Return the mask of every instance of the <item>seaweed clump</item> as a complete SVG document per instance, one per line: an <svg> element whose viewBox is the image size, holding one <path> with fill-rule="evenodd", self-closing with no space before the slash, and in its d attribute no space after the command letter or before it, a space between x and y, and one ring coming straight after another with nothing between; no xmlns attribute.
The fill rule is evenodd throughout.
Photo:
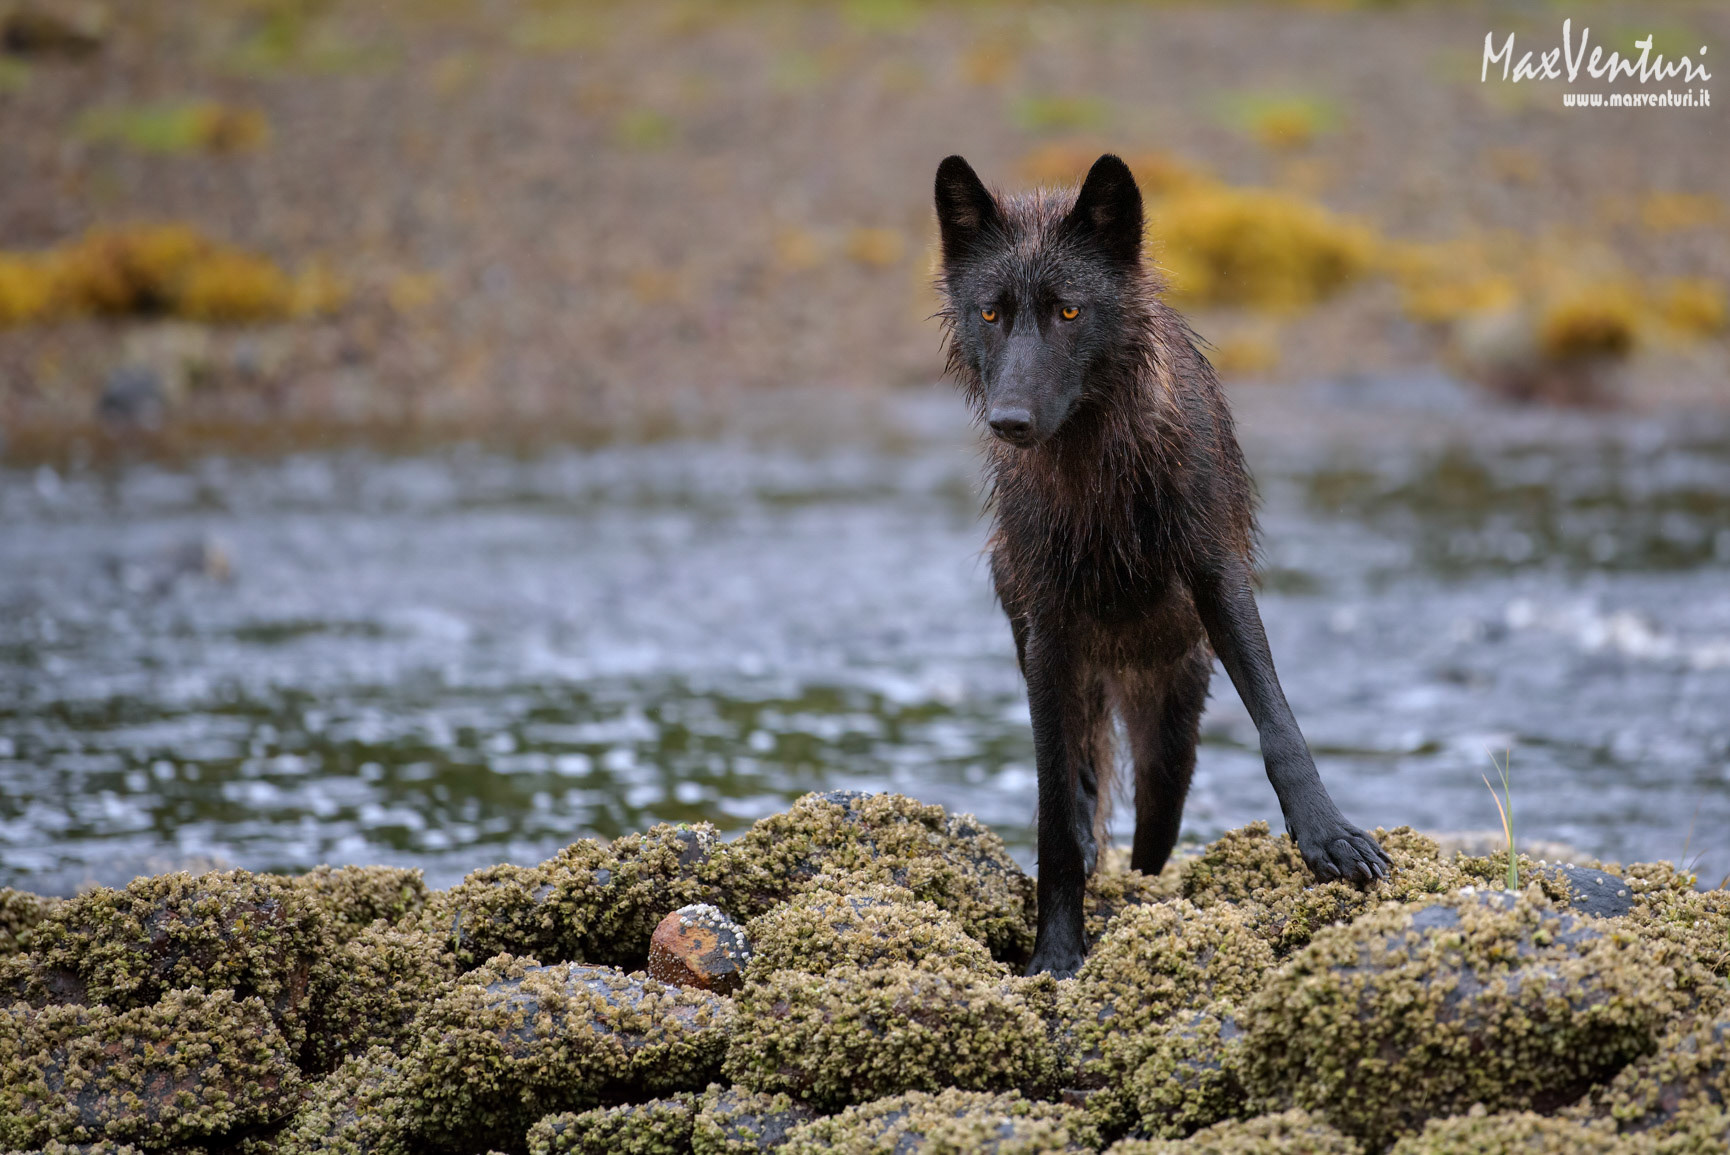
<svg viewBox="0 0 1730 1155"><path fill-rule="evenodd" d="M941 960L943 967L1003 978L1006 970L992 959L985 947L964 932L955 918L932 903L916 900L911 891L851 876L823 884L752 920L746 929L754 951L749 973L754 979L786 970L821 976L841 966L866 967L898 963L917 965L928 959Z"/></svg>
<svg viewBox="0 0 1730 1155"><path fill-rule="evenodd" d="M1289 1110L1281 1113L1262 1115L1250 1119L1223 1121L1197 1132L1187 1140L1123 1140L1109 1148L1108 1155L1361 1155L1362 1149L1356 1142L1321 1119L1301 1110Z"/></svg>
<svg viewBox="0 0 1730 1155"><path fill-rule="evenodd" d="M1036 998L1025 997L1023 987L1038 993L1042 980L992 980L961 970L930 970L895 964L866 969L842 966L822 978L786 970L747 984L736 998L739 1019L723 1068L730 1079L755 1091L784 1092L830 1111L909 1090L1034 1090L1049 1085L1058 1066Z"/></svg>
<svg viewBox="0 0 1730 1155"><path fill-rule="evenodd" d="M89 1142L104 1139L156 1147L199 1142L243 1127L273 1123L294 1111L300 1082L292 1051L260 998L192 989L172 992L156 1003L128 1010L64 1005L33 1009L17 1004L0 1013L0 1147L34 1149L49 1141Z"/></svg>
<svg viewBox="0 0 1730 1155"><path fill-rule="evenodd" d="M1097 1149L1097 1138L1078 1110L1064 1105L1033 1101L1013 1092L996 1094L949 1089L934 1093L915 1091L848 1108L840 1114L815 1121L795 1130L782 1150L783 1155L877 1155L884 1153L988 1152L992 1155L1050 1155L1066 1151L1083 1152Z"/></svg>
<svg viewBox="0 0 1730 1155"><path fill-rule="evenodd" d="M1532 892L1527 898L1485 893L1458 895L1427 907L1392 907L1362 916L1351 926L1325 929L1270 978L1245 1008L1244 1078L1251 1093L1271 1101L1289 1095L1295 1105L1322 1113L1337 1127L1377 1147L1439 1115L1456 1114L1480 1102L1491 1110L1556 1110L1647 1051L1688 1000L1655 950L1614 923L1557 913Z"/></svg>
<svg viewBox="0 0 1730 1155"><path fill-rule="evenodd" d="M816 1118L816 1112L781 1093L772 1094L753 1092L743 1088L711 1085L701 1099L692 1126L692 1150L700 1155L748 1155L782 1146L794 1129Z"/></svg>
<svg viewBox="0 0 1730 1155"><path fill-rule="evenodd" d="M582 1112L565 1112L544 1117L529 1130L527 1139L529 1155L680 1155L691 1150L691 1135L696 1109L693 1095L685 1094L646 1102L597 1108Z"/></svg>

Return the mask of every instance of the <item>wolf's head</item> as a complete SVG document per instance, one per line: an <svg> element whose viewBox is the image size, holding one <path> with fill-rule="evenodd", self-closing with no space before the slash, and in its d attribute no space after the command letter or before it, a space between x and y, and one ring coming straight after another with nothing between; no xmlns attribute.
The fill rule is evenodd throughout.
<svg viewBox="0 0 1730 1155"><path fill-rule="evenodd" d="M1101 156L1075 195L1038 193L998 201L961 156L949 156L938 168L935 185L936 209L941 231L945 315L950 331L950 364L994 434L1008 444L1031 447L1050 438L1110 373L1101 372L1131 353L1126 347L1141 328L1145 284L1141 257L1143 214L1141 197L1129 168L1115 155Z"/></svg>

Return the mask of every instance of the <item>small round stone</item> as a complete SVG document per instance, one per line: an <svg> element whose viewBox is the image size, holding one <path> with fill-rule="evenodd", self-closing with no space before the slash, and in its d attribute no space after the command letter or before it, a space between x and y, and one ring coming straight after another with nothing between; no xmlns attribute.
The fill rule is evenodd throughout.
<svg viewBox="0 0 1730 1155"><path fill-rule="evenodd" d="M665 917L656 928L651 938L647 972L653 979L669 984L729 995L742 984L744 968L751 958L750 944L742 928L717 908L706 903L685 906Z"/></svg>

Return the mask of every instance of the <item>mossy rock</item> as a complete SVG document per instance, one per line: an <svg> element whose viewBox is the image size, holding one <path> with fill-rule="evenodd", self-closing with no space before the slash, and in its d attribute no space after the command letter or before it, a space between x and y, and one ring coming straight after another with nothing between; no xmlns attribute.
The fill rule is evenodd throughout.
<svg viewBox="0 0 1730 1155"><path fill-rule="evenodd" d="M754 951L748 974L752 978L762 978L782 970L821 975L843 966L866 968L893 963L917 965L930 961L946 969L970 971L988 977L1006 978L1006 968L994 961L985 946L965 933L956 918L932 903L915 899L911 891L850 875L825 883L752 920L745 929Z"/></svg>
<svg viewBox="0 0 1730 1155"><path fill-rule="evenodd" d="M903 887L957 917L965 931L1002 960L1018 965L1031 955L1034 926L1034 883L1009 856L1001 839L971 815L948 816L940 806L924 805L902 795L832 792L802 796L788 811L761 819L739 839L721 846L700 871L716 896L708 899L736 918L753 919L811 887L817 876L861 873L873 880Z"/></svg>
<svg viewBox="0 0 1730 1155"><path fill-rule="evenodd" d="M331 932L342 942L351 939L381 919L393 924L418 913L425 904L428 893L421 870L382 866L332 868L321 866L293 880L323 912Z"/></svg>
<svg viewBox="0 0 1730 1155"><path fill-rule="evenodd" d="M1130 851L1122 847L1109 847L1101 852L1095 872L1088 879L1084 893L1085 931L1091 943L1104 935L1112 919L1130 907L1167 901L1180 896L1185 860L1174 858L1159 875L1150 876L1129 868Z"/></svg>
<svg viewBox="0 0 1730 1155"><path fill-rule="evenodd" d="M839 968L823 978L786 970L747 984L736 997L739 1017L724 1067L728 1078L752 1090L787 1093L822 1109L832 1110L909 1090L1030 1090L1050 1084L1058 1066L1041 1013L1041 1000L1049 1000L1049 984L1041 980L991 980L966 971L946 971L894 964L867 969Z"/></svg>
<svg viewBox="0 0 1730 1155"><path fill-rule="evenodd" d="M528 1130L528 1155L683 1155L691 1151L692 1126L696 1112L694 1096L688 1094L645 1102L593 1109L583 1112L564 1112L544 1117Z"/></svg>
<svg viewBox="0 0 1730 1155"><path fill-rule="evenodd" d="M1220 905L1204 910L1182 900L1127 909L1096 945L1073 982L1063 984L1057 1001L1060 1037L1073 1065L1072 1084L1099 1092L1088 1099L1088 1109L1108 1134L1128 1126L1134 1111L1130 1079L1164 1038L1161 1028L1174 1017L1201 1008L1217 999L1240 1000L1258 990L1275 966L1273 947L1237 906Z"/></svg>
<svg viewBox="0 0 1730 1155"><path fill-rule="evenodd" d="M0 887L0 957L29 949L35 927L43 921L58 904L59 900L7 887Z"/></svg>
<svg viewBox="0 0 1730 1155"><path fill-rule="evenodd" d="M1430 1117L1456 1114L1479 1102L1492 1110L1556 1110L1650 1049L1687 999L1655 949L1629 933L1619 921L1575 917L1534 900L1535 891L1520 899L1502 893L1461 895L1427 906L1394 906L1360 917L1354 925L1326 929L1282 967L1245 1006L1244 1081L1253 1096L1312 1109L1373 1147L1419 1127Z"/></svg>
<svg viewBox="0 0 1730 1155"><path fill-rule="evenodd" d="M1295 1109L1281 1113L1261 1115L1250 1119L1224 1121L1203 1129L1186 1139L1129 1139L1118 1142L1108 1149L1107 1155L1362 1155L1364 1148L1317 1116Z"/></svg>
<svg viewBox="0 0 1730 1155"><path fill-rule="evenodd" d="M0 1147L34 1148L50 1140L134 1142L151 1148L200 1143L242 1129L285 1119L295 1108L301 1080L290 1047L259 997L237 998L231 991L174 990L152 1005L125 1010L63 1004L35 1010L19 1004L0 1012Z"/></svg>
<svg viewBox="0 0 1730 1155"><path fill-rule="evenodd" d="M816 1118L815 1110L796 1102L784 1093L773 1094L753 1092L744 1088L712 1085L700 1100L691 1135L691 1149L694 1155L745 1155L777 1149L784 1145L795 1128Z"/></svg>
<svg viewBox="0 0 1730 1155"><path fill-rule="evenodd" d="M949 1089L934 1093L914 1091L851 1107L836 1116L820 1119L796 1129L780 1152L784 1155L906 1155L977 1152L993 1155L1050 1155L1097 1150L1097 1138L1078 1110L1059 1104L1029 1100L1013 1092L996 1094Z"/></svg>
<svg viewBox="0 0 1730 1155"><path fill-rule="evenodd" d="M1655 1052L1627 1066L1606 1086L1594 1090L1589 1099L1581 1104L1582 1112L1612 1118L1623 1131L1638 1132L1666 1129L1678 1116L1697 1109L1730 1107L1730 1016L1713 1021L1688 1025L1667 1034Z"/></svg>
<svg viewBox="0 0 1730 1155"><path fill-rule="evenodd" d="M1395 1143L1387 1155L1651 1155L1651 1146L1617 1135L1613 1127L1596 1126L1574 1119L1549 1117L1528 1111L1487 1114L1480 1110L1463 1116L1430 1120L1419 1134L1404 1137Z"/></svg>
<svg viewBox="0 0 1730 1155"><path fill-rule="evenodd" d="M144 1155L144 1149L133 1145L106 1141L70 1144L52 1140L43 1144L39 1151L27 1153L9 1153L9 1155Z"/></svg>
<svg viewBox="0 0 1730 1155"><path fill-rule="evenodd" d="M37 989L51 1002L97 1004L122 1009L147 1006L175 989L230 990L239 1000L257 996L267 1006L290 1042L298 1046L304 1037L305 1002L317 966L331 949L323 914L290 879L239 871L194 876L185 872L137 879L123 889L97 888L63 902L36 927L29 957Z"/></svg>
<svg viewBox="0 0 1730 1155"><path fill-rule="evenodd" d="M1130 1082L1128 1091L1139 1132L1160 1138L1180 1138L1212 1124L1255 1114L1241 1079L1243 1032L1238 1028L1231 1005L1222 1003L1176 1016L1143 1050L1145 1056ZM1107 1126L1122 1119L1098 1112Z"/></svg>
<svg viewBox="0 0 1730 1155"><path fill-rule="evenodd" d="M1406 827L1375 831L1375 836L1392 861L1388 879L1363 888L1345 881L1318 882L1288 835L1273 836L1264 821L1228 832L1182 866L1181 892L1195 906L1239 905L1254 913L1259 929L1282 957L1303 946L1321 928L1346 923L1387 901L1421 901L1483 880L1464 872L1454 861L1443 859L1437 842Z"/></svg>
<svg viewBox="0 0 1730 1155"><path fill-rule="evenodd" d="M335 1090L366 1098L365 1106L320 1098L318 1114L300 1123L285 1151L475 1150L502 1136L520 1135L546 1114L590 1109L611 1095L654 1095L704 1088L718 1072L732 1015L729 1000L708 993L674 988L612 969L564 964L544 967L502 955L474 972L426 1010L416 1024L419 1040L398 1059L379 1047L338 1069ZM383 1114L393 1121L382 1128L372 1116Z"/></svg>
<svg viewBox="0 0 1730 1155"><path fill-rule="evenodd" d="M549 963L575 962L636 968L646 961L653 929L668 912L708 898L710 892L697 874L719 842L714 828L707 823L688 826L658 825L647 832L619 838L609 845L590 839L571 844L553 858L534 867L503 865L477 870L451 891L433 897L423 913L422 928L447 939L464 967L471 967L498 953L508 953Z"/></svg>
<svg viewBox="0 0 1730 1155"><path fill-rule="evenodd" d="M376 1045L398 1052L415 1040L415 1024L419 1014L450 988L460 973L454 956L444 941L418 929L401 928L380 920L335 950L319 970L308 1018L308 1035L302 1054L303 1069L322 1073Z"/></svg>
<svg viewBox="0 0 1730 1155"><path fill-rule="evenodd" d="M1654 1155L1721 1155L1730 1149L1730 1108L1722 1107L1692 1108L1681 1113L1668 1123L1661 1133L1654 1133L1648 1137L1652 1140L1650 1149Z"/></svg>
<svg viewBox="0 0 1730 1155"><path fill-rule="evenodd" d="M385 1047L376 1047L343 1063L338 1069L306 1090L304 1105L278 1136L277 1148L281 1155L408 1155L416 1150L413 1139L418 1117L413 1102L407 1095L403 1060Z"/></svg>

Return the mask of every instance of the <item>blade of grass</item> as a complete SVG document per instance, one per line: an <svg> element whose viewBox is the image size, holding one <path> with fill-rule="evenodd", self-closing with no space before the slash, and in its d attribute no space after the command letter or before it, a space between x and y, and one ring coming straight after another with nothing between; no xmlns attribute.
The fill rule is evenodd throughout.
<svg viewBox="0 0 1730 1155"><path fill-rule="evenodd" d="M1487 776L1482 777L1491 793L1501 819L1508 847L1508 862L1505 884L1507 890L1516 892L1519 888L1518 862L1514 835L1513 814L1509 768L1511 764L1511 749L1506 752L1502 763L1498 764L1492 754L1492 765L1496 766L1503 786L1503 795L1498 795L1493 785L1489 783ZM1504 807L1504 795L1507 802Z"/></svg>

